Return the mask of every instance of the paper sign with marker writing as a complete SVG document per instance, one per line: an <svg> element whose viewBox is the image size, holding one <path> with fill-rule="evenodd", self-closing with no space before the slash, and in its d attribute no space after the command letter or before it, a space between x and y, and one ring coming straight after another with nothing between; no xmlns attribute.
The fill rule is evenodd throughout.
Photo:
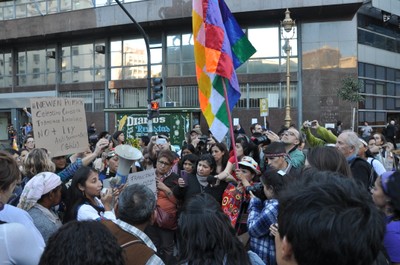
<svg viewBox="0 0 400 265"><path fill-rule="evenodd" d="M149 170L133 173L132 173L128 175L127 184L128 186L134 184L140 184L146 186L151 190L153 191L156 196L157 196L156 180L156 176L155 169L149 169Z"/></svg>
<svg viewBox="0 0 400 265"><path fill-rule="evenodd" d="M32 122L36 148L46 148L50 153L51 157L61 156L85 151L88 147L88 141L86 119L83 99L77 98L57 98L49 97L47 98L34 98L30 100L31 106Z"/></svg>

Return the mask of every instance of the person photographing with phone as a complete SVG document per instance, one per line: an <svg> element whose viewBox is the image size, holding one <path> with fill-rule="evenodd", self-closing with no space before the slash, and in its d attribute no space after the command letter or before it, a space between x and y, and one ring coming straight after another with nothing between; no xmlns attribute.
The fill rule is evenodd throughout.
<svg viewBox="0 0 400 265"><path fill-rule="evenodd" d="M321 146L328 144L336 144L337 137L333 134L333 132L327 129L322 126L320 126L317 120L309 121L308 120L303 123L301 130L306 136L306 140L310 147ZM319 137L314 136L311 132L310 128L315 129Z"/></svg>

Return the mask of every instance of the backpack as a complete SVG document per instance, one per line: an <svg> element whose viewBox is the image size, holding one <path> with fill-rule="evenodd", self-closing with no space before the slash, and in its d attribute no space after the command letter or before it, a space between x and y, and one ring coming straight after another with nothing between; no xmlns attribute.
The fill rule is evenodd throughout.
<svg viewBox="0 0 400 265"><path fill-rule="evenodd" d="M376 158L373 158L370 163L371 167L371 172L369 180L369 184L368 188L371 189L374 187L376 179L378 178L378 174L376 172L374 168L373 163L375 159Z"/></svg>
<svg viewBox="0 0 400 265"><path fill-rule="evenodd" d="M357 157L353 159L350 164L350 168L352 168L354 163L357 161L361 161L367 165L368 165L369 170L369 174L368 183L363 183L365 184L363 185L368 184L367 189L368 187L368 190L372 189L374 186L375 181L378 176L374 169L372 165L374 159L370 162L372 163L368 163L368 161L362 158L358 157Z"/></svg>

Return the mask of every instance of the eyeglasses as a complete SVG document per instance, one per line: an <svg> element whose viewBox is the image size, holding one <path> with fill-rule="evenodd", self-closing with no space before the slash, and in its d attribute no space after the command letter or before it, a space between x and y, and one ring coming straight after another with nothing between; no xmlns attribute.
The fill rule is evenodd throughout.
<svg viewBox="0 0 400 265"><path fill-rule="evenodd" d="M167 162L165 162L160 160L156 162L164 166L169 166L172 164Z"/></svg>
<svg viewBox="0 0 400 265"><path fill-rule="evenodd" d="M35 141L28 141L25 143L35 143Z"/></svg>

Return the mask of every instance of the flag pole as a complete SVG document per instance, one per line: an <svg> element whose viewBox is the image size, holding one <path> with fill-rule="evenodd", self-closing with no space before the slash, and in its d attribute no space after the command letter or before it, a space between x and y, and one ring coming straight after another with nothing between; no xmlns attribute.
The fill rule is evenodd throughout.
<svg viewBox="0 0 400 265"><path fill-rule="evenodd" d="M226 110L228 115L229 125L230 137L231 135L231 141L233 149L236 166L235 168L238 168L238 161L235 143L235 139L233 131L233 127L231 115L229 102L227 92L225 81L227 79L221 76L222 84L223 84L224 94L226 105Z"/></svg>

